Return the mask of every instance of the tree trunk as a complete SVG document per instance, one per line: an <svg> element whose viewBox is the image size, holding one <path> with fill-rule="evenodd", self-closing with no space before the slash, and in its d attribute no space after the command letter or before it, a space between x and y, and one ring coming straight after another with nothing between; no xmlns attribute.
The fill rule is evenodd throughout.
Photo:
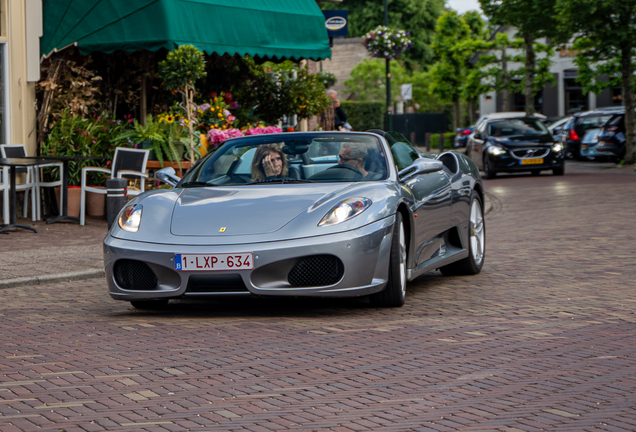
<svg viewBox="0 0 636 432"><path fill-rule="evenodd" d="M635 146L636 130L635 132L636 120L634 110L634 94L632 88L632 79L631 51L631 46L622 47L621 54L622 92L625 111L625 125L626 135L625 148L626 146L625 161L626 164L632 164L636 162Z"/></svg>
<svg viewBox="0 0 636 432"><path fill-rule="evenodd" d="M475 122L475 103L476 103L475 99L471 99L468 101L469 113L469 121L470 125L473 125Z"/></svg>
<svg viewBox="0 0 636 432"><path fill-rule="evenodd" d="M535 94L534 89L534 75L535 63L534 38L530 35L524 35L525 47L526 54L525 63L526 72L525 73L525 109L527 114L531 115L535 113L534 102L534 98Z"/></svg>
<svg viewBox="0 0 636 432"><path fill-rule="evenodd" d="M507 65L506 51L505 46L502 50L501 64L502 68L502 108L504 112L509 110L509 101L510 97L509 86L509 81Z"/></svg>
<svg viewBox="0 0 636 432"><path fill-rule="evenodd" d="M454 100L453 103L453 112L454 120L453 118L454 127L454 131L456 131L460 126L460 104L459 100Z"/></svg>

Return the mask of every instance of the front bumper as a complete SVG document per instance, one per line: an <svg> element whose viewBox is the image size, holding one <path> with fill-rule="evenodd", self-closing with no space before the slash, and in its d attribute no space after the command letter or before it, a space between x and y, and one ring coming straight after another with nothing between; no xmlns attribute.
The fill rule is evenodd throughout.
<svg viewBox="0 0 636 432"><path fill-rule="evenodd" d="M508 153L495 156L495 155L490 154L485 155L489 158L489 166L497 172L524 172L538 170L549 170L562 167L564 163L563 151L557 153L550 151L549 154L542 158L542 163L536 164L525 165L521 163L521 159L516 158Z"/></svg>
<svg viewBox="0 0 636 432"><path fill-rule="evenodd" d="M370 294L381 291L387 283L392 229L395 217L390 217L351 231L329 235L301 239L227 246L198 246L146 243L118 239L108 235L104 241L104 258L106 278L110 296L118 300L139 300L222 295L263 295L288 296L352 297ZM340 280L329 286L292 286L288 279L289 272L302 257L329 255L337 257L343 263L344 271ZM254 268L249 270L197 271L175 271L174 254L211 254L240 253L253 252ZM114 273L115 265L120 260L141 261L156 275L156 285L150 289L126 289L119 285ZM224 282L233 278L243 282L245 290L225 289Z"/></svg>

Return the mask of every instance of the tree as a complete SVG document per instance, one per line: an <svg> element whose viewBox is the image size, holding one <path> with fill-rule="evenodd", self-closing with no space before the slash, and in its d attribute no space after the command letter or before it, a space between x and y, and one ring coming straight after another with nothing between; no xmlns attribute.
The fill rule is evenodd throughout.
<svg viewBox="0 0 636 432"><path fill-rule="evenodd" d="M409 72L396 60L391 60L391 71L392 75L391 84L392 103L397 102L400 94L400 84L413 84L413 99L411 103L419 112L439 112L444 110L445 104L435 95L431 93L429 84L431 80L430 72L417 70ZM351 77L344 82L346 92L351 92L357 101L372 101L385 102L386 96L385 61L377 58L372 59L365 59L354 67L351 72Z"/></svg>
<svg viewBox="0 0 636 432"><path fill-rule="evenodd" d="M413 42L414 46L404 53L404 58L409 69L414 67L413 63L419 63L423 66L432 62L434 56L431 46L436 20L444 11L445 0L388 0L389 27L403 29L411 32L410 36ZM321 9L345 9L349 11L349 37L361 37L378 25L384 23L384 8L382 0L376 0L372 2L367 0L347 0L346 2L333 4L325 2L321 3Z"/></svg>
<svg viewBox="0 0 636 432"><path fill-rule="evenodd" d="M454 129L459 128L460 114L460 101L464 95L463 91L468 69L468 62L473 53L470 42L478 38L461 15L454 11L448 11L438 19L433 45L438 60L431 69L431 91L442 99L453 103L453 109Z"/></svg>
<svg viewBox="0 0 636 432"><path fill-rule="evenodd" d="M483 11L492 23L501 26L510 25L516 28L519 36L523 41L523 50L525 54L524 69L524 81L526 113L534 113L534 97L539 86L535 82L537 76L542 76L547 80L551 80L545 73L545 61L541 61L537 65L537 55L535 44L537 39L546 38L550 40L558 37L557 25L554 0L480 0ZM546 45L543 49L549 61L549 50ZM549 71L549 62L547 66Z"/></svg>
<svg viewBox="0 0 636 432"><path fill-rule="evenodd" d="M636 0L556 0L559 26L563 32L574 31L574 40L573 49L577 51L577 63L581 69L580 80L588 90L599 92L605 87L621 82L625 111L626 145L625 163L632 164L636 162L636 120L634 112L634 87L633 74L635 70L634 58L636 54ZM609 80L604 84L598 77L605 73Z"/></svg>

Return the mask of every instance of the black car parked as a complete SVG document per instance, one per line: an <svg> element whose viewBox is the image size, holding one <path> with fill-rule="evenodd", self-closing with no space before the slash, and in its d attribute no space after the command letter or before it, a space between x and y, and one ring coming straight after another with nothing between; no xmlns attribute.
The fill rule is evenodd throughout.
<svg viewBox="0 0 636 432"><path fill-rule="evenodd" d="M598 137L598 143L595 147L595 156L604 157L614 162L618 162L624 158L626 150L625 141L626 140L625 131L624 113L616 113L604 125Z"/></svg>
<svg viewBox="0 0 636 432"><path fill-rule="evenodd" d="M601 128L613 115L624 111L622 107L611 107L576 113L572 117L570 121L566 123L561 132L561 141L565 147L566 157L578 159L582 158L581 151L581 141L588 130Z"/></svg>
<svg viewBox="0 0 636 432"><path fill-rule="evenodd" d="M484 172L487 179L495 178L498 172L515 172L530 171L533 175L537 175L543 170L552 170L554 175L563 175L565 167L563 146L560 142L556 142L549 131L538 118L530 116L520 116L516 114L499 113L483 117L476 127L475 132L470 136L466 153Z"/></svg>

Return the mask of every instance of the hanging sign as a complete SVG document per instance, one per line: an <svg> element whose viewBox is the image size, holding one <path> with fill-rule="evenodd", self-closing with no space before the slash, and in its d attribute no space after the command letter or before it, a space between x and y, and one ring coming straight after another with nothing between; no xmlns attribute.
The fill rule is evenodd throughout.
<svg viewBox="0 0 636 432"><path fill-rule="evenodd" d="M325 17L325 24L329 37L344 37L348 36L348 10L324 10L323 13Z"/></svg>

